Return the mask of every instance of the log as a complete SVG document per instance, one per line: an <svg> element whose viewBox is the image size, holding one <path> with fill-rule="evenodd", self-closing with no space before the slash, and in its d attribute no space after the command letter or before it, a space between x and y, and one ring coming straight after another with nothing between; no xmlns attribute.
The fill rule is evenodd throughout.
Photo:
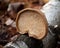
<svg viewBox="0 0 60 48"><path fill-rule="evenodd" d="M47 35L43 40L43 48L56 48L57 44L57 37L55 32L54 34L54 29L53 28L49 28L48 34Z"/></svg>
<svg viewBox="0 0 60 48"><path fill-rule="evenodd" d="M11 48L11 47L18 48L43 48L43 45L41 40L38 40L34 38L29 37L28 35L24 34L25 35L20 35L17 39L16 41L8 43L5 47L6 48L10 47Z"/></svg>

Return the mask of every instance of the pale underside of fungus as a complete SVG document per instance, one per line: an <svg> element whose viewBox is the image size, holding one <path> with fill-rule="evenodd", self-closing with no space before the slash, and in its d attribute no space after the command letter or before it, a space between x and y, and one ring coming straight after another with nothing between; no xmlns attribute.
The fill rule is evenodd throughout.
<svg viewBox="0 0 60 48"><path fill-rule="evenodd" d="M17 29L20 34L23 34L28 33L29 36L37 39L42 39L45 35L46 37L47 29L47 22L45 17L42 12L39 12L33 9L25 9L21 11L20 11L17 16L16 23Z"/></svg>

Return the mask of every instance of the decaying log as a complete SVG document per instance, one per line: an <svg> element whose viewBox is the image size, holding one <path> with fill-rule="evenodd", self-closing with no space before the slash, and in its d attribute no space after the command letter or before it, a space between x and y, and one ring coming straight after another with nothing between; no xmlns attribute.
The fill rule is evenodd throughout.
<svg viewBox="0 0 60 48"><path fill-rule="evenodd" d="M43 39L43 48L56 48L57 46L57 36L55 32L54 27L50 26L49 29L47 36Z"/></svg>
<svg viewBox="0 0 60 48"><path fill-rule="evenodd" d="M21 35L17 38L18 39L13 42L8 43L5 47L6 48L10 47L11 48L11 47L14 48L12 47L17 48L43 48L43 45L41 40L38 40L30 37L26 34L22 35Z"/></svg>

